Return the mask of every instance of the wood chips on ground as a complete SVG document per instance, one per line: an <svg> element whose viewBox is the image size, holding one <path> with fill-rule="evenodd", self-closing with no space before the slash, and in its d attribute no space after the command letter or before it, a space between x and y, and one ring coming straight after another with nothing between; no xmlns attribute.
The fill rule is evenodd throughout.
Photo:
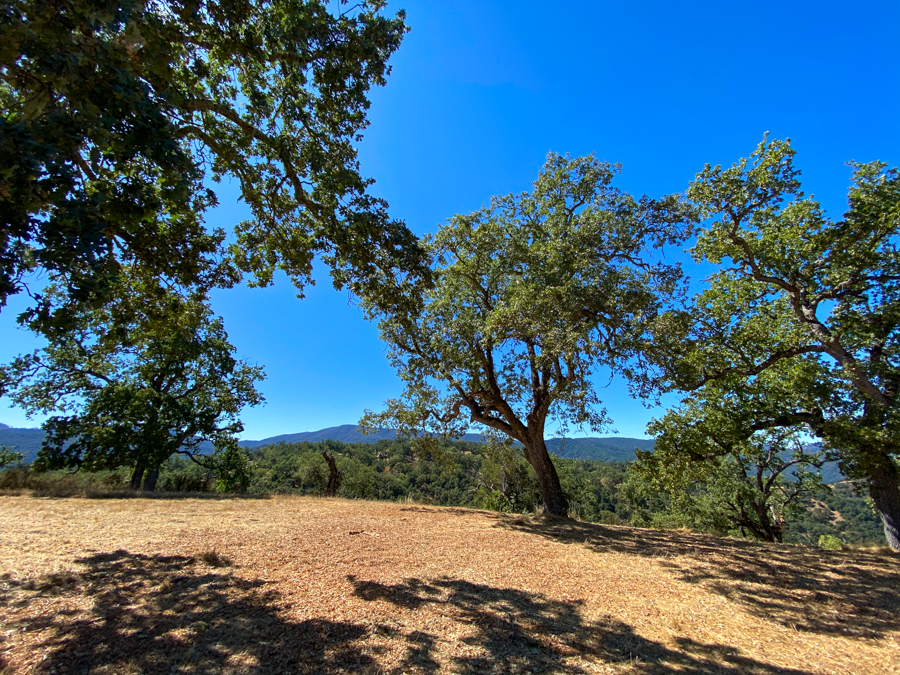
<svg viewBox="0 0 900 675"><path fill-rule="evenodd" d="M243 673L889 673L900 672L900 558L887 553L821 551L799 547L762 545L707 536L513 516L454 508L290 497L267 499L55 499L0 496L0 673L170 674Z"/></svg>

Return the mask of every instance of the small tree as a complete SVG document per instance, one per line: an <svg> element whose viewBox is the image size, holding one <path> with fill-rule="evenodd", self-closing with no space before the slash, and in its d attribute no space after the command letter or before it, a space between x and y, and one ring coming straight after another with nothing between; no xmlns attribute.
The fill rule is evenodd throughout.
<svg viewBox="0 0 900 675"><path fill-rule="evenodd" d="M263 378L261 369L236 360L220 319L214 318L202 294L181 295L163 286L134 280L132 284L119 283L115 301L93 311L82 308L72 331L57 334L45 349L20 357L0 371L0 390L28 411L60 412L43 423L46 438L33 467L38 470L73 468L91 471L133 466L131 486L153 491L162 462L179 452L202 462L201 443L211 442L215 450L225 451L229 485L239 483L240 462L234 459L235 435L244 429L237 416L243 407L263 402L253 383Z"/></svg>
<svg viewBox="0 0 900 675"><path fill-rule="evenodd" d="M380 333L389 346L391 359L407 386L402 399L389 401L384 413L367 412L363 426L393 426L403 435L416 438L420 448L437 445L437 437L458 438L470 425L519 441L539 483L545 511L559 516L567 514L567 504L544 440L547 418L553 414L560 422L601 430L609 423L590 377L596 367L616 368L639 380L644 329L679 286L679 266L650 262L647 251L678 240L691 214L676 197L638 200L610 185L620 167L586 157L574 159L550 154L531 193L493 198L490 207L465 216L456 216L426 243L433 265L434 284L380 316ZM379 314L370 302L371 315Z"/></svg>
<svg viewBox="0 0 900 675"><path fill-rule="evenodd" d="M518 513L531 511L541 504L540 490L533 472L525 460L508 439L505 443L491 442L485 448L477 478L478 488L476 495L480 507L496 511Z"/></svg>
<svg viewBox="0 0 900 675"><path fill-rule="evenodd" d="M673 526L685 526L704 531L732 531L764 541L782 542L787 519L803 510L801 497L825 488L818 473L825 460L823 451L805 446L794 431L781 429L758 432L748 437L741 428L730 428L726 420L688 404L670 412L662 419L652 421L647 430L657 438L653 452L637 451L637 459L629 471L629 478L621 488L623 495L636 506L649 501L666 505L651 518ZM653 500L659 494L663 500Z"/></svg>
<svg viewBox="0 0 900 675"><path fill-rule="evenodd" d="M691 392L703 414L715 414L747 437L763 429L795 428L817 436L837 458L844 474L865 484L880 515L889 546L900 551L900 253L896 247L900 230L900 172L882 163L854 164L848 209L841 222L828 219L816 201L803 195L789 142L764 140L752 155L728 168L707 166L691 185L688 194L710 220L693 252L698 260L724 265L688 311L668 317L659 339L667 349L671 385ZM688 327L683 339L672 340L679 322Z"/></svg>
<svg viewBox="0 0 900 675"><path fill-rule="evenodd" d="M22 461L24 457L23 453L15 452L10 448L6 446L0 446L0 470L8 466L16 464Z"/></svg>

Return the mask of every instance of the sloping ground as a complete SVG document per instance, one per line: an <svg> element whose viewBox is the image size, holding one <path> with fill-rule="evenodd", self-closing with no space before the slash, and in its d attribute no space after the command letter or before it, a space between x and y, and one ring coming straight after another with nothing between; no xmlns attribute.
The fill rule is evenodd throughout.
<svg viewBox="0 0 900 675"><path fill-rule="evenodd" d="M762 546L695 535L520 518L460 509L304 498L103 500L0 497L0 672L19 673L410 673L894 673L900 663L900 562L897 556Z"/></svg>

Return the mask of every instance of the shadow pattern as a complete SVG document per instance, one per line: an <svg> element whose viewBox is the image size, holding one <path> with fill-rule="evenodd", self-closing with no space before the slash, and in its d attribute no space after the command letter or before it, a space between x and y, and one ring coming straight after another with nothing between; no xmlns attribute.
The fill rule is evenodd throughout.
<svg viewBox="0 0 900 675"><path fill-rule="evenodd" d="M285 602L267 582L243 580L220 568L211 568L190 557L142 555L121 550L80 559L84 572L52 575L29 581L0 579L0 612L6 629L35 636L30 646L36 656L27 671L40 674L115 675L337 673L578 673L595 672L598 664L642 675L724 673L808 675L803 670L786 670L748 658L729 645L707 644L687 639L666 646L638 635L629 626L608 616L587 620L579 602L564 602L515 589L493 587L452 578L412 579L393 585L348 576L353 595L367 602L381 601L398 610L379 623L370 621L289 620L284 612ZM420 614L447 621L457 637L420 619ZM40 608L53 604L55 612Z"/></svg>
<svg viewBox="0 0 900 675"><path fill-rule="evenodd" d="M678 580L702 585L713 592L738 602L750 613L800 631L875 639L900 628L900 555L859 551L829 551L799 546L776 545L671 531L614 527L536 516L498 520L495 526L529 533L569 544L584 546L596 552L617 552L658 559L659 564L671 570Z"/></svg>
<svg viewBox="0 0 900 675"><path fill-rule="evenodd" d="M205 567L191 557L133 555L122 550L77 560L88 567L83 574L52 575L20 585L6 579L6 590L0 598L0 608L22 610L37 598L55 595L86 596L94 601L90 613L66 611L44 615L26 612L11 626L20 631L42 631L44 642L36 646L44 657L30 672L81 675L109 674L322 673L372 669L373 657L363 652L356 643L365 636L366 628L354 624L319 620L291 622L279 617L279 596L260 581L248 581Z"/></svg>
<svg viewBox="0 0 900 675"><path fill-rule="evenodd" d="M583 617L581 603L556 601L539 594L489 586L451 578L443 578L427 581L412 579L393 585L349 577L356 596L369 601L385 601L403 609L416 610L427 604L438 606L433 609L470 629L461 640L471 650L450 658L453 673L579 673L598 672L585 664L609 663L622 665L627 672L655 675L677 672L692 675L711 673L731 674L744 673L782 673L800 675L806 671L779 668L741 655L738 650L726 645L706 644L685 638L680 639L675 648L644 638L627 625L609 615L590 622ZM445 637L421 630L410 639L405 660L397 672L438 673L435 645Z"/></svg>

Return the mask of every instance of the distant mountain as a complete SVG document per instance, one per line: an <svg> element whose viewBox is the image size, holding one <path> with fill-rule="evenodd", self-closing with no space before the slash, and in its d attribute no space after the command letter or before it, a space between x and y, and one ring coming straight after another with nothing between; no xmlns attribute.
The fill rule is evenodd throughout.
<svg viewBox="0 0 900 675"><path fill-rule="evenodd" d="M547 441L548 450L561 457L588 460L617 461L630 461L634 459L634 449L652 449L654 441L613 437L605 438L551 439ZM280 435L257 440L245 440L240 442L241 447L256 448L280 442L294 443L333 440L348 443L375 443L381 440L394 440L397 432L387 429L380 429L370 434L362 434L359 426L347 424L314 431ZM0 427L0 445L11 446L17 451L24 453L27 463L33 460L43 441L44 433L41 429L16 429L2 423ZM472 442L482 442L481 434L469 433L460 440ZM212 444L203 444L200 451L212 452Z"/></svg>
<svg viewBox="0 0 900 675"><path fill-rule="evenodd" d="M594 460L613 462L626 462L635 460L635 449L653 450L654 440L616 437L558 438L547 440L548 451L565 459ZM380 429L370 434L361 434L359 426L347 424L323 429L317 431L278 435L260 440L245 440L240 442L240 446L251 449L280 442L294 443L333 440L348 443L374 443L381 440L391 440L396 438L396 432L388 429ZM40 449L45 433L40 429L13 428L0 422L0 446L6 446L24 454L24 461L32 462ZM824 482L831 483L843 480L835 462L829 462L821 469ZM461 439L470 442L482 442L481 434L468 433ZM211 453L213 448L211 444L203 443L200 452Z"/></svg>
<svg viewBox="0 0 900 675"><path fill-rule="evenodd" d="M42 429L14 428L4 424L0 424L0 446L5 446L24 455L24 461L28 462L32 462L41 446L45 435Z"/></svg>
<svg viewBox="0 0 900 675"><path fill-rule="evenodd" d="M254 448L281 442L293 443L308 442L315 442L325 440L333 440L348 443L361 443L372 444L382 440L392 440L396 438L396 432L388 429L379 429L369 434L362 434L359 426L347 424L323 429L316 431L275 436L256 441L241 441L242 447ZM481 442L481 434L466 434L462 440L473 442Z"/></svg>

